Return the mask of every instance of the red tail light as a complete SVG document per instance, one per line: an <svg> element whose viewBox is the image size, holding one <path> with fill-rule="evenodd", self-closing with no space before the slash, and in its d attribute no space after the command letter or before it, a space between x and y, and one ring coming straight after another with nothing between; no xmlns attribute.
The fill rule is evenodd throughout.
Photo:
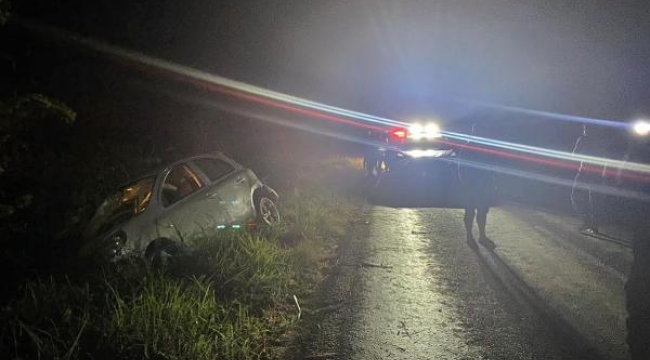
<svg viewBox="0 0 650 360"><path fill-rule="evenodd" d="M407 135L407 129L398 127L393 129L389 131L389 135L392 140L402 141L406 139Z"/></svg>

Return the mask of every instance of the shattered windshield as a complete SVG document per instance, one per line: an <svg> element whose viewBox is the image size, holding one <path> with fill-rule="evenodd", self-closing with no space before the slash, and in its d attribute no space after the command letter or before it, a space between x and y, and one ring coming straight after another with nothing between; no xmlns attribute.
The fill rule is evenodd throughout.
<svg viewBox="0 0 650 360"><path fill-rule="evenodd" d="M109 229L118 224L128 220L134 216L145 211L150 203L155 180L155 176L143 178L123 187L119 190L108 197L106 199L99 208L93 220L93 224L91 232L94 235L101 233Z"/></svg>

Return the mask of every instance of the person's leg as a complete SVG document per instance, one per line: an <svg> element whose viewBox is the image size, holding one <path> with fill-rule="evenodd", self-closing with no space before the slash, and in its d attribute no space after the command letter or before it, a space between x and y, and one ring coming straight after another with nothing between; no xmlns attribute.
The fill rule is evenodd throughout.
<svg viewBox="0 0 650 360"><path fill-rule="evenodd" d="M366 176L368 177L372 177L377 176L378 172L377 170L378 168L377 163L378 165L378 157L376 153L374 152L367 152L365 157L364 158L364 168L366 171Z"/></svg>
<svg viewBox="0 0 650 360"><path fill-rule="evenodd" d="M490 208L486 206L482 206L477 209L477 221L479 228L480 235L479 239L479 243L489 250L493 250L496 246L494 242L488 238L486 234L486 230L487 214Z"/></svg>
<svg viewBox="0 0 650 360"><path fill-rule="evenodd" d="M370 177L371 175L371 165L372 163L371 158L369 155L368 151L366 151L366 152L363 159L363 168L365 172L367 177Z"/></svg>
<svg viewBox="0 0 650 360"><path fill-rule="evenodd" d="M467 206L466 208L465 206L464 222L465 228L466 229L467 241L470 246L475 246L475 241L472 232L473 225L475 214L475 208Z"/></svg>
<svg viewBox="0 0 650 360"><path fill-rule="evenodd" d="M588 185L586 189L586 202L585 215L586 225L589 230L595 233L599 232L598 231L598 225L596 215L596 198L597 194L592 190L592 185Z"/></svg>
<svg viewBox="0 0 650 360"><path fill-rule="evenodd" d="M650 359L650 321L650 277L650 236L648 226L641 226L635 231L633 252L634 258L629 277L625 285L626 297L626 305L628 314L627 325L628 334L627 339L630 354L632 360Z"/></svg>
<svg viewBox="0 0 650 360"><path fill-rule="evenodd" d="M589 195L588 191L585 187L585 184L581 183L580 174L575 177L572 188L571 195L571 203L575 213L579 216L583 223L580 229L582 231L589 228L591 220L590 220L588 208L589 199Z"/></svg>
<svg viewBox="0 0 650 360"><path fill-rule="evenodd" d="M486 238L486 230L487 214L490 208L486 207L479 207L477 210L477 222L479 230L479 237L482 238Z"/></svg>

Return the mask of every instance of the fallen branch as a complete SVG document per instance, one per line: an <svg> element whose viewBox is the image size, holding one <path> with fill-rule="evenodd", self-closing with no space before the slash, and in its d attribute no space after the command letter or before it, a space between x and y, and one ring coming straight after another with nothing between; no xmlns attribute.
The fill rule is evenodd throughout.
<svg viewBox="0 0 650 360"><path fill-rule="evenodd" d="M301 315L301 309L297 298L296 295L293 295L293 298L297 307L298 311L297 319L300 319Z"/></svg>
<svg viewBox="0 0 650 360"><path fill-rule="evenodd" d="M362 263L354 264L340 264L340 266L360 267L371 267L378 268L391 269L394 267L390 265L378 264L376 264L364 262L360 262Z"/></svg>

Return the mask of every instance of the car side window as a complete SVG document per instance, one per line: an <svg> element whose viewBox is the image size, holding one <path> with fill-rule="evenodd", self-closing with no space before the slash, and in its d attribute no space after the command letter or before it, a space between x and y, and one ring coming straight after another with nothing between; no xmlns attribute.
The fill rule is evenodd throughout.
<svg viewBox="0 0 650 360"><path fill-rule="evenodd" d="M218 159L210 158L201 158L193 160L194 164L213 182L235 170L235 168L230 164L224 161Z"/></svg>
<svg viewBox="0 0 650 360"><path fill-rule="evenodd" d="M173 168L166 178L162 188L162 200L163 206L168 206L188 196L204 186L204 185L198 176L191 170L187 164L180 164Z"/></svg>

